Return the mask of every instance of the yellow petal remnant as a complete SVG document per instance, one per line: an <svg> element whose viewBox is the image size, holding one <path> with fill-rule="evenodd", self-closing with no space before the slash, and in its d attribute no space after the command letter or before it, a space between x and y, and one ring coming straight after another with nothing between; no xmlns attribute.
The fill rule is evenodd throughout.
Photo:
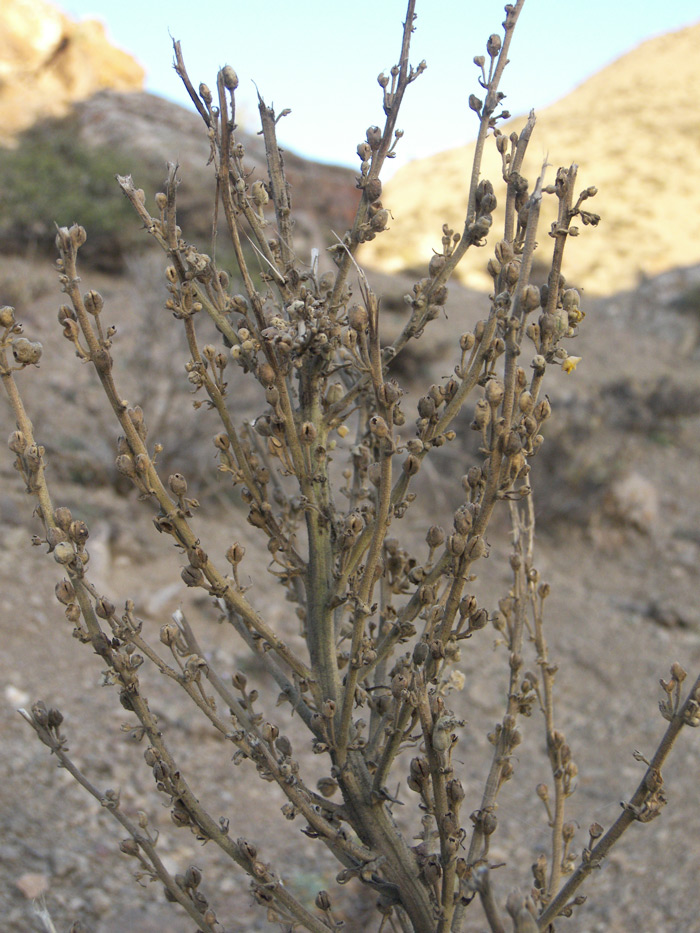
<svg viewBox="0 0 700 933"><path fill-rule="evenodd" d="M569 374L573 372L582 358L575 356L570 356L562 362L561 367L565 374Z"/></svg>

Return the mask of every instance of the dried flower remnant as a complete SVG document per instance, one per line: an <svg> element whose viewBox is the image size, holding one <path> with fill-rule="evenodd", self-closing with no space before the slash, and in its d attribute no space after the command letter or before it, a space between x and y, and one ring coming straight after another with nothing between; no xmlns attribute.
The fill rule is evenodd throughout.
<svg viewBox="0 0 700 933"><path fill-rule="evenodd" d="M562 361L561 366L563 373L569 374L575 371L578 364L582 358L577 356L569 356L564 360Z"/></svg>

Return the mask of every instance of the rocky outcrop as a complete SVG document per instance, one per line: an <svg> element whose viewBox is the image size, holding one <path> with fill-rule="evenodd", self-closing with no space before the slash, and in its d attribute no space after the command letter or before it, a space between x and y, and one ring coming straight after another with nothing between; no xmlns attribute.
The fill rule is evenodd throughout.
<svg viewBox="0 0 700 933"><path fill-rule="evenodd" d="M73 101L85 99L100 89L108 88L121 91L141 90L144 82L144 70L131 56L111 45L106 37L103 25L96 21L74 22L44 0L2 0L0 7L0 143L9 144L17 134L43 118L63 115Z"/></svg>
<svg viewBox="0 0 700 933"><path fill-rule="evenodd" d="M120 150L133 156L132 165L124 167L139 183L139 169L146 168L150 175L154 170L165 176L165 162L177 162L182 182L178 192L179 208L193 220L198 216L210 230L214 196L214 169L205 167L211 153L206 129L199 115L176 104L147 93L134 94L103 92L75 105L71 118L77 121L78 138L87 146ZM297 224L313 226L319 222L326 229L317 245L322 248L330 241L331 229L341 236L352 223L359 197L355 184L355 173L346 168L318 163L284 151L284 166L291 189L292 205ZM236 139L245 146L245 164L255 173L251 178L267 178L267 171L264 144L261 136L238 130Z"/></svg>
<svg viewBox="0 0 700 933"><path fill-rule="evenodd" d="M67 119L74 126L77 140L87 147L106 149L123 153L124 166L120 173L133 175L135 181L148 192L150 181L160 185L166 174L166 162L175 162L179 165L178 211L181 224L189 237L207 239L211 233L215 196L214 168L207 165L210 149L206 128L198 115L176 104L147 93L120 93L105 90L75 105ZM341 236L352 224L359 197L355 184L355 173L346 168L313 162L284 150L284 166L290 189L295 225L295 247L305 259L314 247L323 251L334 240L332 231ZM237 139L245 148L244 163L251 172L250 180L267 178L266 158L262 137L238 130Z"/></svg>

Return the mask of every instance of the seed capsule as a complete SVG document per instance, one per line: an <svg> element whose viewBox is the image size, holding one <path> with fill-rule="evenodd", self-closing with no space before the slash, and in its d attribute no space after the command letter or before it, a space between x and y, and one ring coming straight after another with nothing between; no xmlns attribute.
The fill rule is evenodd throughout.
<svg viewBox="0 0 700 933"><path fill-rule="evenodd" d="M169 476L168 483L170 490L178 497L186 495L187 491L187 483L185 478L181 473L176 473Z"/></svg>
<svg viewBox="0 0 700 933"><path fill-rule="evenodd" d="M224 85L230 92L238 88L239 80L235 71L229 64L222 69L221 73Z"/></svg>
<svg viewBox="0 0 700 933"><path fill-rule="evenodd" d="M43 350L42 344L37 341L31 341L24 337L17 337L12 342L12 350L13 356L16 362L23 366L37 364L41 357Z"/></svg>

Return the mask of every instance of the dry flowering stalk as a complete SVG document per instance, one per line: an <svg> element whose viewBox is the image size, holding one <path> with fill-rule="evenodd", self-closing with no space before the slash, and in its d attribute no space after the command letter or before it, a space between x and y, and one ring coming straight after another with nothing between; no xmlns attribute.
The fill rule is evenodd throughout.
<svg viewBox="0 0 700 933"><path fill-rule="evenodd" d="M338 884L359 878L378 907L377 930L460 933L473 906L480 904L492 933L504 930L504 909L517 933L548 930L584 902L577 889L631 822L653 820L665 802L661 766L681 728L700 723L700 680L682 700L683 669L674 664L661 708L668 729L636 791L608 831L594 822L581 856L573 848L578 826L566 818L566 802L576 786L577 766L553 713L556 665L550 660L544 630L544 606L549 590L533 563L534 508L529 476L551 409L542 387L553 365L571 373L580 359L564 349L583 319L580 294L561 275L565 245L579 228L599 221L584 205L597 191L577 188L577 165L557 169L553 183L521 176L523 158L536 123L533 113L520 134L503 135L500 83L523 0L507 5L502 35L490 35L484 54L475 58L481 92L468 98L480 126L463 230L442 230L442 245L407 298L411 315L393 344L382 344L380 303L356 264L357 248L384 231L391 217L382 200L381 169L402 135L396 124L404 92L426 67L408 64L416 1L409 0L398 65L379 77L385 126L370 126L358 147L360 200L353 226L330 250L336 269L322 274L295 253L293 211L273 109L259 99L268 176L256 179L248 170L235 122L237 75L229 65L218 73L215 89L193 88L177 42L174 63L208 132L220 206L231 238L243 292L237 295L211 257L187 242L177 222L177 168L172 166L152 209L130 176L117 179L145 227L167 255L168 310L183 326L190 356L185 370L192 388L221 421L213 442L219 469L241 493L252 528L269 542L270 570L300 618L306 650L293 649L239 582L246 548L235 538L220 562L196 531L198 503L184 474L161 475L158 444L149 439L145 410L124 400L116 381L115 330L103 323L104 301L94 289L81 293L77 256L88 234L78 225L57 230L58 272L66 300L58 321L80 360L91 363L119 425L116 465L146 503L157 532L171 536L184 561L182 584L205 592L231 626L231 637L259 660L306 729L324 772L314 787L282 729L285 713L238 674L216 671L198 632L181 611L161 627L158 642L148 637L130 598L122 609L91 583L87 524L52 502L44 473L44 448L36 441L14 375L39 363L42 346L24 336L11 308L0 308L0 375L18 424L8 443L43 526L43 539L64 574L55 591L78 640L93 646L114 685L174 823L211 842L249 878L255 899L288 930L335 931L344 924L325 889L310 904L294 894L252 839L236 838L227 818L214 819L200 802L173 747L165 740L138 676L146 662L181 688L208 723L233 747L235 763L248 762L286 795L282 813L327 848L339 867ZM451 274L468 249L485 247L496 203L492 182L479 176L487 136L494 135L507 185L505 227L487 262L494 285L485 317L455 341L453 373L423 393L413 423L387 365L443 311ZM521 718L541 711L552 781L537 786L551 832L550 852L535 859L532 888L503 897L492 883L491 841L498 830L498 793L515 772ZM122 810L117 792L98 789L70 758L59 711L40 702L22 714L65 769L114 816L127 834L120 851L135 860L137 877L158 881L204 932L225 930L197 867L173 877L162 862L145 810L136 821ZM462 786L457 754L463 723L449 704L461 650L472 650L489 626L497 631L509 673L502 717L488 736L494 752L481 788ZM455 441L454 418L470 403L480 454L461 479L462 499L448 530L432 525L420 549L400 537L401 518L414 506L413 478L438 448ZM512 583L495 610L479 605L469 585L488 551L486 533L496 509L510 510ZM531 280L541 202L547 196L558 202L547 284L539 288ZM258 384L262 410L252 426L238 423L225 373L233 365ZM199 344L197 320L209 315L223 338L219 345ZM398 827L395 804L413 804L412 833ZM339 479L330 460L344 463Z"/></svg>

